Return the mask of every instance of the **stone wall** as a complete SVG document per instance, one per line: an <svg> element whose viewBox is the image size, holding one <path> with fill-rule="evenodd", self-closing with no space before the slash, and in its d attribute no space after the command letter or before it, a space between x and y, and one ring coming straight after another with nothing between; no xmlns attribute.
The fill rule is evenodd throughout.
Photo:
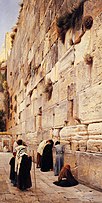
<svg viewBox="0 0 102 203"><path fill-rule="evenodd" d="M93 19L93 24L91 28L86 30L82 36L79 34L84 30L82 25L80 29L68 30L65 35L65 39L64 44L58 33L57 20L66 13L70 12L74 8L78 8L80 1L61 0L61 1L54 0L46 1L48 0L39 1L39 3L35 0L24 0L20 10L16 33L14 33L13 46L10 57L8 61L7 77L12 108L10 110L10 116L7 125L7 129L13 134L21 135L31 147L36 147L40 140L49 138L60 139L65 145L65 163L68 159L68 153L72 153L70 164L75 166L73 153L77 151L80 153L76 158L78 165L77 175L81 181L86 182L84 172L82 179L80 177L81 171L78 160L78 156L83 164L83 157L81 160L81 153L90 153L90 156L97 152L102 153L102 98L101 94L102 86L102 75L101 64L102 58L101 54L102 44L101 36L102 32L102 27L101 0L93 1L92 0L84 2L84 12L83 16L91 15ZM102 189L102 185L95 185L91 185ZM88 173L89 178L94 176L90 173ZM87 157L87 164L90 161ZM100 174L100 170L97 171Z"/></svg>

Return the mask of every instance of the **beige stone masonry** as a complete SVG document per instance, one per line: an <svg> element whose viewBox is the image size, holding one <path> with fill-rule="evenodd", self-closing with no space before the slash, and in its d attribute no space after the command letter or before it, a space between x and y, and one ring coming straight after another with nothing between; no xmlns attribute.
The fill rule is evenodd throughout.
<svg viewBox="0 0 102 203"><path fill-rule="evenodd" d="M65 122L67 119L67 102L65 99L64 101L60 103L60 104L55 107L54 114L55 114L54 119L54 126L57 127L63 127L65 123Z"/></svg>
<svg viewBox="0 0 102 203"><path fill-rule="evenodd" d="M101 188L101 156L93 155L96 153L101 154L102 150L102 70L101 66L102 62L102 39L102 23L101 0L95 1L96 0L85 1L83 17L87 15L91 15L93 19L93 24L91 28L86 30L79 43L75 45L71 45L71 38L76 39L82 30L82 24L79 30L75 30L69 29L65 36L65 41L63 44L58 33L57 19L73 8L73 4L76 9L81 1L77 0L74 3L70 0L65 1L63 0L59 1L47 0L40 1L30 0L30 2L25 0L24 4L17 23L17 32L15 36L11 53L7 63L7 78L10 101L12 100L13 109L10 109L10 116L7 123L7 129L13 134L19 134L28 144L36 149L39 142L43 139L53 138L55 140L60 140L65 146L65 163L69 163L73 167L77 167L76 172L78 178L85 183L90 184L95 187ZM17 103L17 112L14 112L14 108ZM47 83L49 78L52 83ZM15 101L15 94L17 97L17 101Z"/></svg>
<svg viewBox="0 0 102 203"><path fill-rule="evenodd" d="M83 120L82 121L86 123L91 122L98 121L102 121L102 98L101 94L102 90L102 84L98 84L94 86L90 89L91 88L88 88L83 92L79 94L79 118Z"/></svg>

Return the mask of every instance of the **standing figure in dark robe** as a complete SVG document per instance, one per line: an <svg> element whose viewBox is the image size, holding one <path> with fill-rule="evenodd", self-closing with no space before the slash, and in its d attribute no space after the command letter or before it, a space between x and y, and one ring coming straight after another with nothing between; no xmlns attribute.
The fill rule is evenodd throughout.
<svg viewBox="0 0 102 203"><path fill-rule="evenodd" d="M53 140L49 140L47 144L44 148L43 153L41 159L41 171L46 172L52 170L53 170L53 156L52 152L53 144L54 144Z"/></svg>
<svg viewBox="0 0 102 203"><path fill-rule="evenodd" d="M16 179L15 166L15 158L16 154L14 153L13 152L13 157L11 158L9 163L10 165L10 178L11 182L15 187L16 185Z"/></svg>
<svg viewBox="0 0 102 203"><path fill-rule="evenodd" d="M69 187L74 186L78 184L78 182L74 177L71 172L70 165L66 164L61 170L59 176L58 177L58 181L53 182L55 185L63 187Z"/></svg>
<svg viewBox="0 0 102 203"><path fill-rule="evenodd" d="M23 145L23 141L22 140L18 140L17 142L18 146L16 149L17 149L16 159L16 163L15 165L17 166L15 166L17 174L17 186L20 190L24 191L22 190L26 190L26 189L31 187L32 185L30 171L31 170L32 158L28 156L27 151L27 150L26 146Z"/></svg>

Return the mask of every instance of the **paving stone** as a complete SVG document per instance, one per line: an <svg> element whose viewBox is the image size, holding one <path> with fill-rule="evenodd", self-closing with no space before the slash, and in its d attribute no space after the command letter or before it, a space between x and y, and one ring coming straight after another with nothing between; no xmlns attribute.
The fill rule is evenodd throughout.
<svg viewBox="0 0 102 203"><path fill-rule="evenodd" d="M0 169L0 203L64 203L102 203L102 193L80 184L74 187L63 188L55 186L53 183L58 178L54 175L53 171L47 172L42 172L38 169L35 169L36 177L36 189L35 186L34 174L33 167L31 173L32 181L33 185L31 189L30 189L25 192L23 192L18 189L11 184L9 178L9 161L12 155L13 154L7 153L0 153L0 167L1 165Z"/></svg>

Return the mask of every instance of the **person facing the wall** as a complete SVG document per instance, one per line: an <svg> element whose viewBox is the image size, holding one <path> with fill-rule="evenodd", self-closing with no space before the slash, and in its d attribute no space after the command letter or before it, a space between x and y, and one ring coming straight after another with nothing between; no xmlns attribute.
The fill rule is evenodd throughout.
<svg viewBox="0 0 102 203"><path fill-rule="evenodd" d="M55 185L63 187L69 187L74 186L78 184L78 181L76 180L72 174L71 170L70 165L66 164L65 167L64 165L60 172L58 177L58 181L53 182Z"/></svg>
<svg viewBox="0 0 102 203"><path fill-rule="evenodd" d="M53 140L49 140L44 148L41 160L41 171L46 172L52 170L53 170L53 156L52 152L53 144L54 144Z"/></svg>
<svg viewBox="0 0 102 203"><path fill-rule="evenodd" d="M55 176L59 175L60 172L64 164L64 146L60 144L60 141L56 141L55 145L56 159L55 160L54 173Z"/></svg>

